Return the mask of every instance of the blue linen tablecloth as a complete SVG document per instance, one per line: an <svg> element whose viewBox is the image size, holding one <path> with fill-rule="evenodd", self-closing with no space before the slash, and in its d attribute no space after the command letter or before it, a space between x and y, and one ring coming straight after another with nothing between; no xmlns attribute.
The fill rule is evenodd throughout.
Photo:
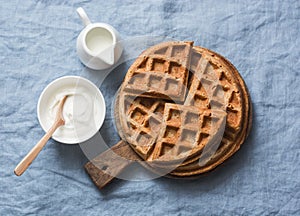
<svg viewBox="0 0 300 216"><path fill-rule="evenodd" d="M0 47L1 55L0 90L1 94L0 105L1 128L0 133L0 215L208 215L300 215L300 80L299 76L300 66L300 4L299 0L291 1L262 0L248 1L194 1L190 0L176 1L165 0L147 1L136 0L116 1L98 1L34 0L20 1L1 1L0 14ZM157 36L168 37L178 40L194 40L195 44L214 50L228 58L237 68L245 80L251 95L254 109L253 128L249 137L240 150L229 160L215 171L194 180L181 180L162 178L146 181L132 181L116 180L102 191L98 191L82 167L88 160L82 152L80 145L63 145L50 140L45 148L22 177L16 177L13 172L15 166L44 133L39 124L36 114L36 105L40 94L44 87L56 78L66 75L79 75L94 81L100 88L104 95L109 109L110 99L110 86L118 85L124 74L120 74L120 79L113 83L114 79L107 80L100 86L103 74L85 68L80 62L76 54L76 39L83 26L74 10L81 6L86 10L92 20L108 23L117 28L124 40L139 36ZM101 132L105 136L108 143L113 144L118 140L117 133L112 130L112 118L109 112Z"/></svg>

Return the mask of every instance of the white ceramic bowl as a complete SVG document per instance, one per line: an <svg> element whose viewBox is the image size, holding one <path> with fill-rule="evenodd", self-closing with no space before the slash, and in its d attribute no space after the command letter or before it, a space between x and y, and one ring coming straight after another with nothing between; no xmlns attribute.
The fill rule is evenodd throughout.
<svg viewBox="0 0 300 216"><path fill-rule="evenodd" d="M74 127L70 130L66 129L67 125L62 126L53 134L52 138L57 141L62 143L69 144L75 144L83 142L91 138L98 132L101 127L103 123L105 118L106 108L104 98L97 86L90 81L84 78L77 76L64 76L53 81L44 89L39 98L37 108L37 114L39 122L41 126L45 132L49 130L53 123L53 109L50 111L56 98L63 94L66 90L71 88L77 91L84 91L85 96L88 97L90 103L85 103L78 105L78 104L71 107L73 113L75 113L76 109L82 109L83 106L85 110L90 111L89 117L87 122L83 126L73 123ZM69 96L64 106L64 110L67 105L68 99L71 97Z"/></svg>

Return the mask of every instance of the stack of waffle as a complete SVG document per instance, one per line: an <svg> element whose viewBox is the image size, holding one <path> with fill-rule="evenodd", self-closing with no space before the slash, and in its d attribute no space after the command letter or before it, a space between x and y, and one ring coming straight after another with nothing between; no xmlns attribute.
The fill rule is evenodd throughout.
<svg viewBox="0 0 300 216"><path fill-rule="evenodd" d="M227 60L218 54L201 47L193 46L193 42L165 42L149 48L140 55L129 69L117 97L115 107L115 115L118 131L121 138L128 143L137 154L145 161L144 165L149 169L159 173L180 176L188 176L200 174L211 170L235 153L240 147L249 133L251 125L251 105L249 95L244 82L235 67Z"/></svg>

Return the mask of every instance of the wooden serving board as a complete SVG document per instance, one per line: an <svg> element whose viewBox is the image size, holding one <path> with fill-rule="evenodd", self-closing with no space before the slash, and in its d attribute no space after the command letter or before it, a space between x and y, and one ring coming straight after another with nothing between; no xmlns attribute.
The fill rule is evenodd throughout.
<svg viewBox="0 0 300 216"><path fill-rule="evenodd" d="M120 140L116 145L97 156L85 165L85 169L97 187L100 189L104 187L123 171L126 167L135 161L141 161L141 159L132 149L127 142Z"/></svg>

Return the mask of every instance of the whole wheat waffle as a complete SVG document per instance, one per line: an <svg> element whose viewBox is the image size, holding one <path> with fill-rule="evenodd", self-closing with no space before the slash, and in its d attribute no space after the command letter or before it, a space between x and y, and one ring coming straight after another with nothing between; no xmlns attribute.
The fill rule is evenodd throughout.
<svg viewBox="0 0 300 216"><path fill-rule="evenodd" d="M241 130L241 124L243 120L243 110L248 107L243 106L244 95L241 92L241 87L235 75L231 70L236 68L228 68L229 64L221 58L216 61L217 55L215 54L208 55L199 48L192 48L192 51L186 51L190 44L186 45L182 42L176 43L172 42L152 47L148 50L144 51L129 70L122 86L120 96L121 100L116 103L123 105L122 112L126 114L126 121L119 116L121 124L118 131L122 131L123 137L143 159L150 162L152 167L165 169L171 169L166 163L156 163L159 162L168 162L174 167L173 162L177 162L175 168L171 174L185 175L193 169L200 167L198 160L201 158L205 168L214 161L216 165L218 160L222 161L225 156L227 151L231 152ZM157 62L164 62L164 65L170 65L170 55L173 46L180 44L184 47L177 56L186 56L183 66L176 62L182 69L184 75L186 71L189 71L190 83L185 82L187 95L182 105L176 104L177 120L168 125L167 120L172 115L169 108L175 105L169 102L174 98L168 98L168 92L163 92L167 83L160 83L161 94L153 93L153 89L142 88L144 92L140 91L132 91L131 82L133 75L136 71L140 71L141 65L145 68L151 69ZM197 128L194 130L186 130L182 129L186 117L180 116L185 110L189 110L190 114L194 116L194 121L200 118L200 112L204 115L205 111L213 110L218 112L227 111L226 128L220 146L212 150L207 147L219 136L217 132L222 124L222 118L219 112L218 124L213 125L216 131L202 132L209 129L201 130L203 126L199 124L189 128ZM144 76L140 82L151 87L151 76ZM164 67L156 67L156 73L171 73ZM150 58L159 51L160 58ZM197 116L195 107L200 109ZM145 69L142 73L151 73ZM124 98L131 98L135 98L130 101ZM204 147L206 147L206 152L202 152ZM181 134L184 130L187 134ZM145 97L152 97L147 99Z"/></svg>
<svg viewBox="0 0 300 216"><path fill-rule="evenodd" d="M152 47L143 52L132 65L128 71L124 81L125 84L123 90L127 92L131 92L135 95L142 95L145 97L167 99L171 98L175 101L183 101L185 98L189 73L189 65L193 42L166 42Z"/></svg>
<svg viewBox="0 0 300 216"><path fill-rule="evenodd" d="M209 62L219 76L220 82L224 90L225 96L227 107L226 108L227 113L226 128L222 139L221 144L212 156L202 164L199 160L199 156L194 157L197 159L190 163L182 164L169 173L172 175L179 176L189 176L203 173L211 170L223 162L238 150L250 131L252 122L252 108L249 93L243 80L237 70L230 62L220 55L207 49L199 47L194 47L193 50L198 56L202 55L199 59L204 58ZM197 104L195 99L193 104L200 107L207 107L210 103L205 91L201 88L195 88L198 84L202 76L198 80L194 79L190 88L190 96L189 94L186 101L188 105L190 98L196 97L201 98ZM155 172L160 172L164 173L164 169L168 169L162 166L154 168L147 166ZM193 63L191 65L193 71L196 67L196 62L199 67L203 67L203 61L198 60ZM209 87L204 88L209 90ZM205 155L201 156L205 158Z"/></svg>
<svg viewBox="0 0 300 216"><path fill-rule="evenodd" d="M238 150L250 131L252 120L252 111L250 99L245 83L236 69L230 62L220 55L205 48L193 46L193 42L166 42L149 48L139 56L129 69L115 100L115 118L118 132L123 142L117 143L118 154L122 153L121 149L125 149L128 159L140 160L135 154L136 152L142 160L147 162L141 164L155 172L164 174L168 173L175 176L191 176L210 171L227 159ZM106 169L97 168L90 162L85 166L88 172L100 188L109 182L113 177L108 177L109 173L118 173L117 169L124 166L110 165L101 159L101 154L93 161ZM126 147L126 143L132 147ZM105 181L100 180L104 176ZM124 160L120 159L120 164Z"/></svg>
<svg viewBox="0 0 300 216"><path fill-rule="evenodd" d="M177 65L186 81L181 83L184 88L180 88L184 95L188 90L188 76L190 75L189 66L193 52L189 51L192 43L182 42L167 42L150 48L142 53L129 69L121 88L116 104L117 109L120 109L116 118L118 130L122 138L126 140L141 157L145 160L153 163L165 162L157 165L175 164L178 165L182 164L188 158L196 160L193 156L200 153L203 148L211 145L211 143L219 142L220 135L219 132L227 113L220 109L214 110L207 106L200 109L193 105L180 104L177 97L173 100L174 94L169 97L168 86L168 82L182 79L177 69L173 80L166 79L166 82L161 82L160 87L153 93L153 89L141 86L151 86L152 81L158 78L144 75L153 73L150 69L155 68L156 76L165 76L174 73L174 68L169 66ZM152 65L159 65L162 61L164 66L156 67ZM174 106L174 100L178 100L176 106ZM211 82L218 82L215 77ZM217 101L222 105L222 99ZM144 98L146 95L149 99ZM138 75L138 79L134 78ZM139 83L143 84L139 87ZM132 87L133 83L135 87Z"/></svg>
<svg viewBox="0 0 300 216"><path fill-rule="evenodd" d="M232 91L224 89L227 100L226 102L227 106L227 116L226 127L221 144L214 155L205 165L200 165L198 161L185 165L177 167L176 169L169 174L180 176L188 176L203 173L211 170L223 162L237 151L245 140L245 138L249 135L252 124L252 107L249 93L245 84L242 78L235 67L230 62L220 55L210 50L200 47L194 47L194 51L202 56L202 57L207 59L219 75L220 82L224 86L229 87Z"/></svg>
<svg viewBox="0 0 300 216"><path fill-rule="evenodd" d="M149 98L137 97L133 99L133 97L125 97L125 100L119 100L125 95L121 93L116 102L115 110L120 110L116 116L116 123L120 136L129 143L140 156L146 161L154 163L160 162L164 162L164 165L169 164L182 165L187 158L191 158L205 147L214 143L219 143L220 139L215 139L223 137L218 131L224 132L219 128L224 127L226 114L225 112L218 110L213 112L210 110L198 109L195 107L169 103L165 101ZM126 115L119 115L120 111ZM121 110L120 106L125 106Z"/></svg>
<svg viewBox="0 0 300 216"><path fill-rule="evenodd" d="M150 98L136 97L128 95L124 93L120 93L116 101L115 112L116 125L121 138L131 144L138 154L144 159L148 158L155 144L162 122L162 116L164 111L165 103L167 103L163 100Z"/></svg>

